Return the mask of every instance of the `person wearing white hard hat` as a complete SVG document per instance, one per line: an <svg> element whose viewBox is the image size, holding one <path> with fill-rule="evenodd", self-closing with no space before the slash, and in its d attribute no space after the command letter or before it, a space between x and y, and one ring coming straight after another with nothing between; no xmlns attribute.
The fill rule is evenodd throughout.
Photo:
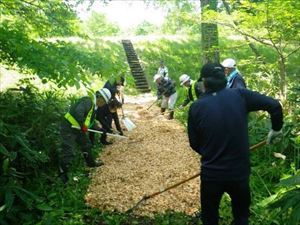
<svg viewBox="0 0 300 225"><path fill-rule="evenodd" d="M157 74L160 74L164 77L168 77L168 68L165 66L164 61L161 60L160 63L160 65L158 69Z"/></svg>
<svg viewBox="0 0 300 225"><path fill-rule="evenodd" d="M161 108L161 112L163 115L166 110L168 107L169 113L168 119L173 119L174 117L174 109L177 99L177 94L174 83L170 78L166 77L164 77L160 74L156 74L154 77L154 82L156 83L157 87L157 99L161 99L162 97Z"/></svg>
<svg viewBox="0 0 300 225"><path fill-rule="evenodd" d="M198 99L202 93L201 88L200 89L201 85L200 82L197 82L191 79L189 75L185 74L182 74L179 79L180 81L180 85L186 87L186 98L183 103L178 107L181 108L185 107L189 103Z"/></svg>
<svg viewBox="0 0 300 225"><path fill-rule="evenodd" d="M97 167L103 164L94 160L91 151L92 145L87 135L88 128L92 126L95 116L95 109L104 105L108 103L111 98L111 94L109 90L105 88L102 88L95 93L90 96L86 96L79 99L75 104L71 105L69 112L66 113L62 121L61 126L62 148L62 155L60 165L60 177L65 184L68 180L68 169L74 155L74 149L75 143L78 143L84 156L87 166L92 167ZM73 126L79 128L77 129L73 128Z"/></svg>
<svg viewBox="0 0 300 225"><path fill-rule="evenodd" d="M243 78L240 74L236 67L236 63L234 59L230 58L226 58L221 64L225 69L225 75L227 79L227 83L226 87L229 88L246 88L246 84Z"/></svg>

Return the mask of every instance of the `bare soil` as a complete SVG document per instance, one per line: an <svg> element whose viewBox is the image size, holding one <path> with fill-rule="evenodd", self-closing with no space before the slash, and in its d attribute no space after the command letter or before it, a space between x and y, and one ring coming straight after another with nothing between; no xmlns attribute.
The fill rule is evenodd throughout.
<svg viewBox="0 0 300 225"><path fill-rule="evenodd" d="M94 170L91 175L92 179L85 198L88 205L104 210L124 212L129 209L145 196L164 189L190 177L199 172L199 157L189 146L187 134L184 127L177 120L168 120L167 115L161 115L159 107L155 105L148 110L147 109L155 99L149 93L137 96L125 98L124 111L125 115L133 121L137 126L134 130L125 132L129 139L113 139L113 145L106 146L100 156L100 158L104 163L104 165ZM145 215L150 216L158 212L162 213L167 210L182 212L191 215L199 210L200 190L199 177L168 191L149 199L133 211L137 215Z"/></svg>

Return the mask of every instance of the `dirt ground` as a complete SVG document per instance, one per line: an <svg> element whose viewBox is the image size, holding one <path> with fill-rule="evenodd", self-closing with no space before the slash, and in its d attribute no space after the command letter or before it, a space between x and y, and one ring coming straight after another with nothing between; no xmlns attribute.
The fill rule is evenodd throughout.
<svg viewBox="0 0 300 225"><path fill-rule="evenodd" d="M105 165L94 170L91 175L92 179L86 195L86 201L88 205L104 210L124 212L129 209L145 196L164 189L170 186L188 178L199 172L199 157L189 146L187 134L183 126L177 120L168 120L166 115L160 115L160 109L156 105L147 110L147 109L155 99L151 94L143 94L138 96L125 98L124 111L125 115L133 121L137 126L133 131L124 131L128 139L113 139L113 144L105 147L100 156ZM200 182L198 177L175 188L149 199L134 210L134 214L151 216L155 213L169 210L181 212L191 215L199 210L199 201L200 197L199 182Z"/></svg>

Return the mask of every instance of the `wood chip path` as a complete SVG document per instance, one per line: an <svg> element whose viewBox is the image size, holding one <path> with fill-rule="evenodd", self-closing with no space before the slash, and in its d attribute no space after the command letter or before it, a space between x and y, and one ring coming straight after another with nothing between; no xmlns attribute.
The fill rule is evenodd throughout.
<svg viewBox="0 0 300 225"><path fill-rule="evenodd" d="M189 146L187 134L184 127L177 120L167 120L166 116L160 115L160 107L154 106L149 110L146 109L155 99L149 94L144 94L133 98L126 97L124 107L125 115L129 117L138 127L130 132L124 132L128 139L113 139L113 145L106 146L100 156L100 158L104 163L104 165L94 170L91 175L92 179L85 198L88 205L104 210L124 212L136 204L143 196L148 195L161 190L190 177L199 172L199 157ZM199 178L196 178L150 199L146 200L145 204L141 205L133 212L138 215L145 215L150 216L158 212L162 213L167 210L182 212L191 215L199 210L199 201L200 197Z"/></svg>

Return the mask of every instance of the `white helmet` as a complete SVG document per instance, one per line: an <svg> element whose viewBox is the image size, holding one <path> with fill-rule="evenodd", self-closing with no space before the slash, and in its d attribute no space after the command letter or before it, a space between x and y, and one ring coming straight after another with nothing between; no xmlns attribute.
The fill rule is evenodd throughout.
<svg viewBox="0 0 300 225"><path fill-rule="evenodd" d="M104 99L107 104L111 98L111 91L110 93L109 89L105 88L103 88L98 91L100 94Z"/></svg>
<svg viewBox="0 0 300 225"><path fill-rule="evenodd" d="M179 79L180 80L180 84L181 86L186 82L190 80L190 76L189 76L186 74L182 74Z"/></svg>
<svg viewBox="0 0 300 225"><path fill-rule="evenodd" d="M235 60L231 58L228 58L226 59L221 63L223 67L228 68L235 68L236 64Z"/></svg>
<svg viewBox="0 0 300 225"><path fill-rule="evenodd" d="M161 79L162 75L160 74L155 74L153 79L155 83L160 77Z"/></svg>

